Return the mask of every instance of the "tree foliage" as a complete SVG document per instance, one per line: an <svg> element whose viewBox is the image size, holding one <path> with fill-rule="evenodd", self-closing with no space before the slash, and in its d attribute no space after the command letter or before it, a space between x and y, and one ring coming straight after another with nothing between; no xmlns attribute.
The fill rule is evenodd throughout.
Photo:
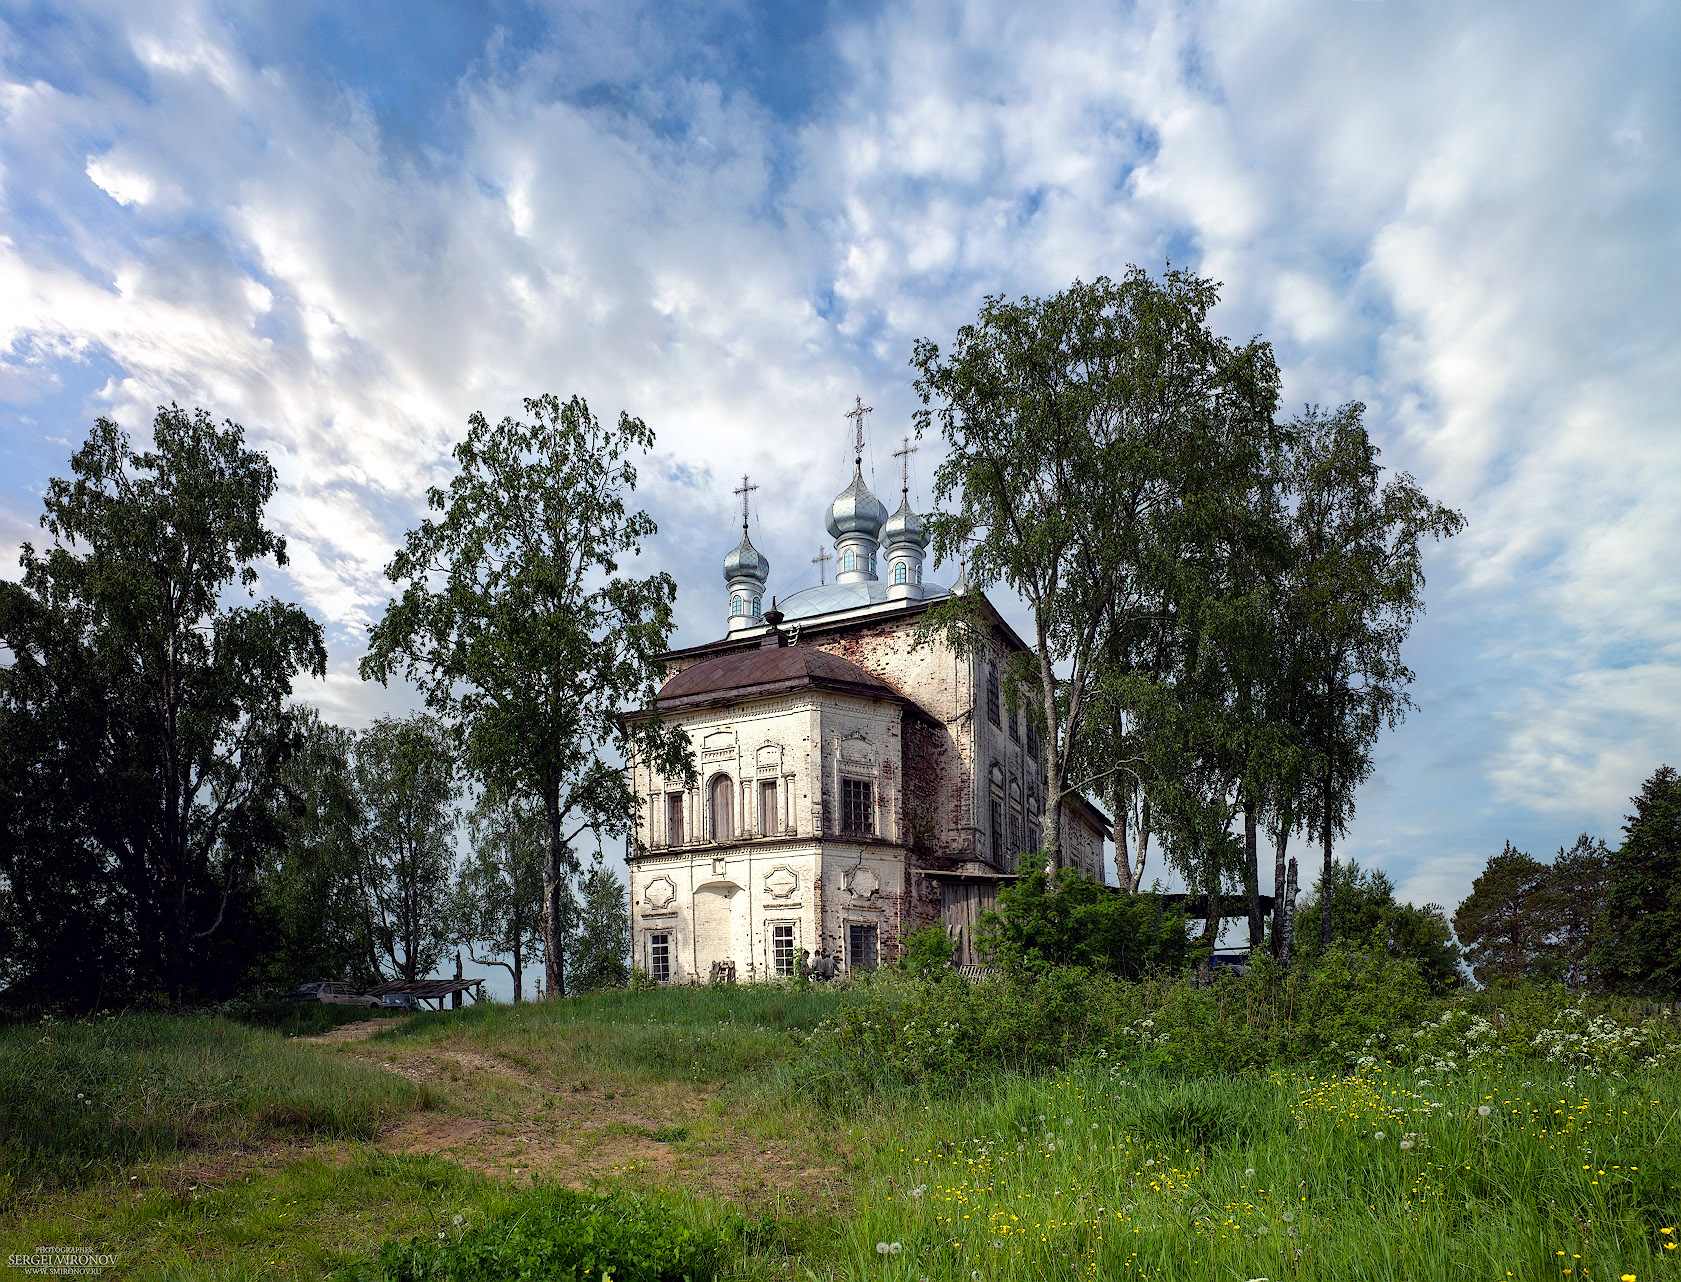
<svg viewBox="0 0 1681 1282"><path fill-rule="evenodd" d="M675 586L669 575L628 576L619 568L657 528L651 518L625 504L637 482L633 456L652 447L653 433L639 420L622 413L616 426L602 426L581 398L525 400L526 421L507 417L493 427L479 412L471 416L467 438L454 448L458 470L448 487L427 492L433 516L409 533L386 573L403 590L374 628L362 675L382 681L404 674L424 691L429 707L455 730L468 769L487 785L540 798L545 818L544 929L548 992L565 993L566 888L576 868L575 841L584 831L623 836L633 832L637 808L633 783L619 762L641 761L678 778L693 770L684 735L655 718L622 724L617 715L627 705L648 703L656 695L671 629Z"/></svg>
<svg viewBox="0 0 1681 1282"><path fill-rule="evenodd" d="M573 990L578 992L625 986L629 979L630 939L628 893L625 885L614 870L606 866L598 856L582 879L577 937L569 952L569 982Z"/></svg>
<svg viewBox="0 0 1681 1282"><path fill-rule="evenodd" d="M996 909L983 915L977 935L980 949L997 963L1013 970L1039 970L1060 966L1078 966L1135 980L1155 970L1182 967L1187 957L1186 924L1181 914L1167 911L1158 896L1121 894L1066 867L1053 876L1036 868L1000 891Z"/></svg>
<svg viewBox="0 0 1681 1282"><path fill-rule="evenodd" d="M1353 948L1380 948L1389 956L1411 961L1429 991L1438 996L1460 985L1460 950L1442 907L1431 903L1421 907L1396 900L1392 881L1379 869L1364 870L1353 860L1333 867L1328 893L1323 879L1315 886L1312 898L1297 912L1298 954L1308 964L1316 964L1326 953L1321 926L1327 902L1335 925L1331 945L1342 942Z"/></svg>
<svg viewBox="0 0 1681 1282"><path fill-rule="evenodd" d="M1218 295L1214 283L1174 270L1158 281L1134 267L1119 282L1102 277L1045 299L988 297L976 321L960 328L948 353L925 338L916 344L919 436L937 423L948 451L935 476L935 499L954 505L928 518L935 559L965 560L967 581L983 590L1000 582L1023 598L1034 615L1034 649L1011 659L1004 674L1012 702L1024 698L1046 755L1047 862L1060 867L1062 797L1105 786L1124 764L1112 749L1116 727L1095 721L1107 658L1151 643L1148 627L1178 566L1176 531L1224 481L1220 447L1269 433L1279 380L1271 349L1259 340L1237 346L1213 334L1205 320ZM975 596L959 596L930 612L924 633L941 632L958 648L974 653L990 644Z"/></svg>
<svg viewBox="0 0 1681 1282"><path fill-rule="evenodd" d="M1603 932L1593 951L1600 968L1617 988L1681 999L1681 775L1665 764L1646 780L1625 823L1623 844L1608 859Z"/></svg>
<svg viewBox="0 0 1681 1282"><path fill-rule="evenodd" d="M445 728L434 718L419 713L404 719L381 718L356 740L354 750L355 779L364 819L363 893L371 911L371 934L382 968L388 965L394 976L410 980L426 977L439 963L451 938L449 898L456 868L455 835L458 790L455 762Z"/></svg>
<svg viewBox="0 0 1681 1282"><path fill-rule="evenodd" d="M41 523L53 540L45 550L22 549L22 583L0 585L0 642L12 657L0 672L7 833L6 918L17 927L45 928L58 943L33 944L33 965L51 965L71 944L51 922L106 920L90 937L101 974L137 987L160 986L179 1001L194 984L225 982L226 969L210 960L211 943L241 914L262 854L277 840L272 799L292 743L285 707L295 676L325 672L320 628L298 607L257 596L259 562L286 563L285 541L262 523L277 477L265 456L245 446L242 427L170 405L155 416L151 449L137 450L116 423L102 417L71 460L72 477L51 480Z"/></svg>
<svg viewBox="0 0 1681 1282"><path fill-rule="evenodd" d="M545 822L540 804L535 798L484 788L469 816L471 851L458 879L452 913L455 935L475 964L501 966L511 974L514 1003L524 1001L524 971L528 964L541 961Z"/></svg>

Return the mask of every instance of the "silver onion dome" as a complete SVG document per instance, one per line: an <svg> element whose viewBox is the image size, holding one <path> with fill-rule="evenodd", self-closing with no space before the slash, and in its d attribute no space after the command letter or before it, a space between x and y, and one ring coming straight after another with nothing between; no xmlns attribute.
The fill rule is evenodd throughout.
<svg viewBox="0 0 1681 1282"><path fill-rule="evenodd" d="M886 508L870 491L863 481L860 465L855 464L855 475L850 485L835 498L828 510L826 525L831 536L838 539L847 535L862 534L876 540L887 517Z"/></svg>
<svg viewBox="0 0 1681 1282"><path fill-rule="evenodd" d="M768 579L769 567L768 559L753 546L745 531L740 544L725 557L723 568L723 575L726 583L741 579L750 579L763 586Z"/></svg>
<svg viewBox="0 0 1681 1282"><path fill-rule="evenodd" d="M905 494L900 506L887 521L881 532L881 542L889 548L897 546L911 546L924 550L928 547L929 537L922 517L912 510Z"/></svg>

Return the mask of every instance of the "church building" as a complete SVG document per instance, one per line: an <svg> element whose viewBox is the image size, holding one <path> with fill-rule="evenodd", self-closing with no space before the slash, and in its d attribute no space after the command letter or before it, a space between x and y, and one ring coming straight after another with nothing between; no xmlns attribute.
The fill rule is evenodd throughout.
<svg viewBox="0 0 1681 1282"><path fill-rule="evenodd" d="M1033 728L1001 695L1000 671L1008 655L1028 648L984 597L979 604L992 636L989 653L963 657L940 640L913 648L913 631L927 610L966 586L943 587L923 578L928 536L903 487L899 507L890 516L862 476L862 402L854 475L826 512L837 578L770 604L770 565L748 538L744 479L742 540L722 561L728 629L720 640L667 653L668 674L655 707L626 715L628 720L656 715L686 730L695 752L696 786L632 767L642 812L629 859L634 964L658 982L750 981L792 975L801 952L833 958L840 974L894 961L905 934L938 923L956 939L959 963L975 962L973 929L997 892L1042 846L1044 769ZM1087 801L1071 796L1064 803L1064 860L1090 877L1101 878L1109 820Z"/></svg>

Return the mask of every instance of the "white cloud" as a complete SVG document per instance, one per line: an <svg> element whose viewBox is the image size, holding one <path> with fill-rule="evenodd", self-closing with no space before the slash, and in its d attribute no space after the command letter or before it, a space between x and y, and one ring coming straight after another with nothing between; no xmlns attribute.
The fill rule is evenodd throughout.
<svg viewBox="0 0 1681 1282"><path fill-rule="evenodd" d="M685 34L618 7L560 12L550 40L519 49L499 35L446 97L438 139L398 148L368 94L328 93L253 51L209 8L124 9L122 50L146 81L0 72L0 395L22 401L95 357L119 371L94 399L137 428L160 400L201 403L242 421L277 460L285 488L272 513L293 547L286 581L335 629L333 707L371 707L352 681L354 638L385 602L382 567L473 408L498 417L538 390L581 391L604 417L628 407L660 432L642 492L664 525L649 561L680 575L685 640L719 631L717 559L733 539L731 478L749 470L761 486L754 535L774 561L773 592L809 573L825 502L845 481L844 409L855 391L875 405L878 441L898 438L913 404L905 362L914 337L948 335L987 293L1038 292L1169 256L1227 282L1218 324L1278 341L1290 399L1365 399L1386 458L1471 517L1467 533L1431 561L1432 615L1417 665L1437 684L1365 802L1372 832L1428 788L1472 789L1451 831L1370 843L1444 897L1467 856L1516 811L1610 815L1671 745L1681 706L1681 590L1667 562L1681 534L1674 413L1681 181L1676 84L1660 72L1677 46L1676 19L1658 10L1490 9L1426 19L1405 6L1042 5L899 5L831 29L830 90L796 126L778 118L709 60L676 58ZM892 473L885 444L872 447L881 490ZM561 92L597 81L614 89L605 99ZM5 67L19 63L14 33L0 40Z"/></svg>

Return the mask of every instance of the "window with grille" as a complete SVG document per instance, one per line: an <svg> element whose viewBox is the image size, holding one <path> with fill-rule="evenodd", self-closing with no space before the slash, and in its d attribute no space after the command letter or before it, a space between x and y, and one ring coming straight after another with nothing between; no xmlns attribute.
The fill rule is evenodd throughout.
<svg viewBox="0 0 1681 1282"><path fill-rule="evenodd" d="M1043 841L1041 829L1037 824L1031 824L1028 828L1028 853L1036 854L1043 849Z"/></svg>
<svg viewBox="0 0 1681 1282"><path fill-rule="evenodd" d="M752 597L752 615L755 620L762 618L761 605L762 598L757 596Z"/></svg>
<svg viewBox="0 0 1681 1282"><path fill-rule="evenodd" d="M1039 748L1038 733L1031 717L1024 717L1025 746L1028 756L1036 762L1039 755Z"/></svg>
<svg viewBox="0 0 1681 1282"><path fill-rule="evenodd" d="M1004 828L1003 803L1000 798L993 798L991 802L991 845L993 861L1000 866L1004 864Z"/></svg>
<svg viewBox="0 0 1681 1282"><path fill-rule="evenodd" d="M840 567L843 572L852 572L855 568L855 551L849 550L843 553Z"/></svg>
<svg viewBox="0 0 1681 1282"><path fill-rule="evenodd" d="M1016 709L1012 708L1009 713L1008 726L1009 734L1012 741L1020 744L1021 738L1019 728L1019 715Z"/></svg>
<svg viewBox="0 0 1681 1282"><path fill-rule="evenodd" d="M856 834L874 834L873 784L869 781L843 778L841 782L841 804L842 832Z"/></svg>
<svg viewBox="0 0 1681 1282"><path fill-rule="evenodd" d="M1022 844L1021 819L1019 815L1011 814L1009 822L1009 847L1012 855L1019 854L1023 849Z"/></svg>
<svg viewBox="0 0 1681 1282"><path fill-rule="evenodd" d="M775 835L779 830L777 819L777 785L775 781L763 780L759 782L758 795L758 831L761 836Z"/></svg>
<svg viewBox="0 0 1681 1282"><path fill-rule="evenodd" d="M731 612L732 616L739 616L743 614L743 598L738 594L733 594L731 600Z"/></svg>
<svg viewBox="0 0 1681 1282"><path fill-rule="evenodd" d="M774 974L778 976L792 975L794 968L795 946L795 926L792 922L772 925L772 936L771 959Z"/></svg>
<svg viewBox="0 0 1681 1282"><path fill-rule="evenodd" d="M669 793L666 797L666 839L668 845L680 845L684 843L684 798L682 793Z"/></svg>
<svg viewBox="0 0 1681 1282"><path fill-rule="evenodd" d="M908 582L908 568L904 562L900 561L893 564L893 584L904 584Z"/></svg>
<svg viewBox="0 0 1681 1282"><path fill-rule="evenodd" d="M989 721L996 727L1001 725L1000 710L1000 692L999 675L996 665L989 663L987 685L987 713Z"/></svg>
<svg viewBox="0 0 1681 1282"><path fill-rule="evenodd" d="M669 982L671 975L671 960L670 937L669 933L657 933L649 936L649 974L655 982L664 983Z"/></svg>
<svg viewBox="0 0 1681 1282"><path fill-rule="evenodd" d="M855 972L875 969L878 964L878 927L872 923L849 923L847 930L847 959L849 968Z"/></svg>

